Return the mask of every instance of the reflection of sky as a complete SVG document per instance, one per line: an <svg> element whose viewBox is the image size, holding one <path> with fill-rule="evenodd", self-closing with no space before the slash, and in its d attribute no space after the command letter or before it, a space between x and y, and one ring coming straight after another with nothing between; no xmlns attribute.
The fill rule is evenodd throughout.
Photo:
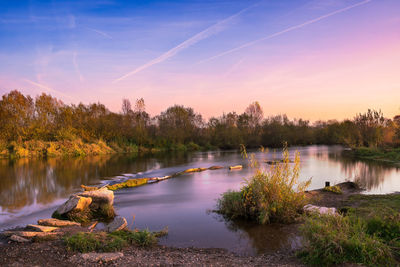
<svg viewBox="0 0 400 267"><path fill-rule="evenodd" d="M159 183L115 191L115 206L118 213L127 218L130 226L158 230L168 226L170 235L161 242L165 244L177 246L222 247L241 253L252 253L278 249L282 246L291 246L298 241L285 229L256 228L253 224L228 225L219 217L207 211L214 210L219 196L228 190L239 190L245 179L251 177L253 170L247 166L246 160L242 159L240 153L231 151L202 152L185 154L181 153L138 158L121 155L69 159L27 160L22 159L14 162L0 161L0 177L9 177L0 183L0 229L13 226L34 223L37 219L49 217L59 204L73 192L78 191L81 184L96 184L109 179L125 179L135 177L149 177L169 175L189 168L200 167L209 167L213 165L230 166L240 164L245 165L242 170L230 171L226 168L182 175ZM400 169L371 162L359 161L341 157L341 147L312 146L289 149L292 160L296 149L301 153L301 170L300 181L312 177L311 189L323 187L326 180L333 184L357 178L369 188L371 193L381 193L400 191ZM255 152L261 166L268 167L264 160L272 159L272 155ZM275 158L281 158L281 150L277 149ZM269 245L268 240L276 240L280 240Z"/></svg>
<svg viewBox="0 0 400 267"><path fill-rule="evenodd" d="M349 117L368 108L381 108L385 115L391 117L398 113L400 93L400 34L400 2L396 0L312 0L260 1L256 0L190 1L167 0L133 1L112 0L108 1L72 1L20 0L22 1L0 1L0 63L0 94L16 88L34 96L44 91L68 102L103 102L114 111L119 110L122 96L133 100L144 96L149 112L153 115L176 103L186 104L207 117L234 110L241 113L251 101L258 100L269 114L287 113L291 117L302 117L310 120Z"/></svg>

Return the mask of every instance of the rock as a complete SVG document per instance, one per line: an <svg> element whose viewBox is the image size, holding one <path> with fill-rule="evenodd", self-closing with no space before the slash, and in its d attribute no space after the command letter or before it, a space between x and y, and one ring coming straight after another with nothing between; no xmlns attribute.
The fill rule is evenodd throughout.
<svg viewBox="0 0 400 267"><path fill-rule="evenodd" d="M81 224L76 222L65 220L61 220L53 218L48 218L50 219L42 219L38 220L38 224L44 226L61 227L79 226L81 226Z"/></svg>
<svg viewBox="0 0 400 267"><path fill-rule="evenodd" d="M229 170L239 170L243 168L242 165L237 165L235 166L231 166L230 165Z"/></svg>
<svg viewBox="0 0 400 267"><path fill-rule="evenodd" d="M125 218L121 216L116 216L112 222L106 225L106 229L108 232L112 232L121 230L127 227L127 222Z"/></svg>
<svg viewBox="0 0 400 267"><path fill-rule="evenodd" d="M30 224L26 226L26 228L37 232L51 232L57 229L60 229L57 227L48 226L36 225Z"/></svg>
<svg viewBox="0 0 400 267"><path fill-rule="evenodd" d="M89 197L85 197L74 195L72 195L66 202L59 207L58 207L57 211L60 215L65 214L73 210L75 210L79 211L84 210L92 203L92 199Z"/></svg>
<svg viewBox="0 0 400 267"><path fill-rule="evenodd" d="M114 195L113 191L110 190L105 187L104 187L97 190L87 191L80 193L77 194L77 196L85 197L87 198L91 198L93 202L97 202L104 203L108 204L113 205Z"/></svg>
<svg viewBox="0 0 400 267"><path fill-rule="evenodd" d="M100 261L104 262L108 262L116 260L124 256L123 253L119 252L113 253L97 253L91 252L93 253L87 253L81 254L81 256L84 260L92 262L98 262Z"/></svg>
<svg viewBox="0 0 400 267"><path fill-rule="evenodd" d="M321 215L338 215L336 208L332 208L316 206L314 205L309 204L305 206L303 208L306 213L310 213L315 212Z"/></svg>
<svg viewBox="0 0 400 267"><path fill-rule="evenodd" d="M20 236L13 234L15 235L11 235L10 240L15 242L22 243L30 242L31 241L27 239Z"/></svg>
<svg viewBox="0 0 400 267"><path fill-rule="evenodd" d="M2 233L2 234L6 236L10 236L15 235L26 238L39 237L52 236L61 235L63 233L59 232L42 232L24 231L6 231Z"/></svg>

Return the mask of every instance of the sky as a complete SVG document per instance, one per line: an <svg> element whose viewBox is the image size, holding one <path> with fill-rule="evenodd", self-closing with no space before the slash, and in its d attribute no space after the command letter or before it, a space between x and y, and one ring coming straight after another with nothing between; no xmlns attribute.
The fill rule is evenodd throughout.
<svg viewBox="0 0 400 267"><path fill-rule="evenodd" d="M120 111L123 97L132 101L144 97L147 112L154 116L174 104L189 106L207 118L232 111L242 113L251 102L258 101L263 108L265 115L287 114L290 118L301 118L313 121L320 120L352 118L358 113L365 112L368 108L381 109L387 118L400 113L400 0L258 0L130 1L110 0L88 1L24 1L0 0L0 95L16 89L33 97L46 92L68 104L101 102L114 112Z"/></svg>

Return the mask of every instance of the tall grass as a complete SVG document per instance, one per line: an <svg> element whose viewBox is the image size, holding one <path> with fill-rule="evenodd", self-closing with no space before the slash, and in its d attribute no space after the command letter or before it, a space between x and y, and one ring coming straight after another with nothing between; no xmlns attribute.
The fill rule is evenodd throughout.
<svg viewBox="0 0 400 267"><path fill-rule="evenodd" d="M316 215L311 217L307 218L301 229L305 242L305 246L299 255L305 263L318 266L327 266L346 263L356 263L371 266L395 266L395 262L393 258L390 246L375 235L368 234L368 226L365 221L355 217L349 217L326 215Z"/></svg>
<svg viewBox="0 0 400 267"><path fill-rule="evenodd" d="M285 145L282 153L283 159L277 164L271 165L269 169L260 168L259 162L256 161L254 153L248 157L247 152L243 149L242 154L245 158L249 158L250 165L256 170L252 178L246 180L244 185L240 191L229 191L223 194L217 204L219 212L232 219L240 217L257 221L261 224L266 224L272 222L290 223L295 221L298 216L301 212L306 201L306 197L304 192L311 182L311 179L305 182L299 182L300 158L299 152L295 153L294 163L290 163L289 156L289 151Z"/></svg>

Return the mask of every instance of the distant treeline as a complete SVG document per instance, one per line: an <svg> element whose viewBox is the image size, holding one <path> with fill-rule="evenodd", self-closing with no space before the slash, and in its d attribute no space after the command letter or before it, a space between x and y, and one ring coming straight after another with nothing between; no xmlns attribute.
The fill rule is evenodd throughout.
<svg viewBox="0 0 400 267"><path fill-rule="evenodd" d="M370 110L362 114L358 114L351 120L338 121L334 120L316 122L312 124L307 120L299 119L290 120L286 115L271 116L264 118L262 107L256 102L250 104L242 114L231 112L205 120L191 108L178 105L171 106L153 118L146 112L144 99L137 99L133 107L129 99L123 99L121 113L110 112L102 103L67 105L50 95L44 93L33 98L15 90L2 96L0 103L0 150L11 155L17 147L32 150L49 151L60 149L57 145L62 144L85 150L80 154L91 153L86 144L96 144L99 151L128 151L156 149L168 150L201 149L219 148L224 149L238 148L240 144L250 147L282 147L282 143L286 142L290 145L330 144L340 144L352 147L375 147L388 146L392 147L400 145L400 115L392 119L385 118L380 111Z"/></svg>

